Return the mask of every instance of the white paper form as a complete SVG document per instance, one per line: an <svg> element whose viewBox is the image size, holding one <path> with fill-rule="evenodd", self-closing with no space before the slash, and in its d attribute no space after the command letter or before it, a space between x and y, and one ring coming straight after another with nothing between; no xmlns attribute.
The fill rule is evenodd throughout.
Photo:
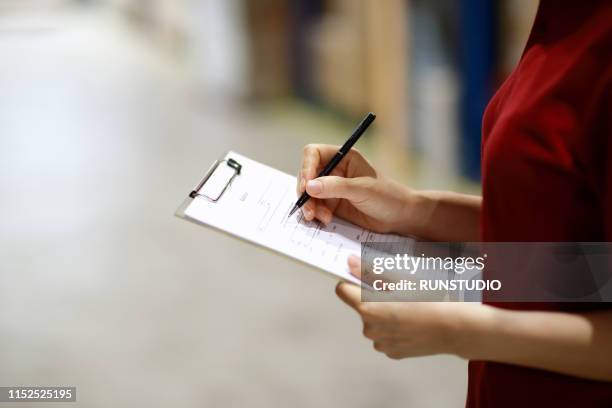
<svg viewBox="0 0 612 408"><path fill-rule="evenodd" d="M300 210L291 217L287 215L297 200L296 189L296 178L280 171L233 152L229 152L224 159L233 159L242 165L241 172L234 179L216 202L197 195L184 211L185 216L198 222L214 227L241 238L281 253L321 269L345 280L359 284L359 280L349 274L347 259L350 254L361 255L361 241L381 242L405 240L407 249L413 247L414 239L392 235L378 234L357 226L335 217L331 223L325 226L317 222L309 222L304 219Z"/></svg>

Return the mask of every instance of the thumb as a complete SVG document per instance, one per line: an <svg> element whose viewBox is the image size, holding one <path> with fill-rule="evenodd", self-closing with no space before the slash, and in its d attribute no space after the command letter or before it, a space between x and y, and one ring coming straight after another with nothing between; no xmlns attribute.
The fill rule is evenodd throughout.
<svg viewBox="0 0 612 408"><path fill-rule="evenodd" d="M361 201L367 199L371 193L370 189L372 183L372 179L367 177L346 178L335 176L323 176L310 181L306 184L306 192L313 197L322 199L335 198L342 198L351 201Z"/></svg>
<svg viewBox="0 0 612 408"><path fill-rule="evenodd" d="M357 311L360 306L361 302L361 291L360 287L354 284L345 282L339 282L336 287L336 292L337 296L341 298L345 303Z"/></svg>

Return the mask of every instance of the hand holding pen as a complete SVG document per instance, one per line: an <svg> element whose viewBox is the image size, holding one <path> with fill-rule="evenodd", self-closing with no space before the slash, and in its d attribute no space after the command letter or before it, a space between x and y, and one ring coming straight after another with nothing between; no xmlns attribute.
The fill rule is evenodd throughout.
<svg viewBox="0 0 612 408"><path fill-rule="evenodd" d="M370 112L357 127L345 143L335 153L327 163L323 169L319 172L318 177L322 177L329 176L351 150L351 149L375 119L376 115ZM289 218L300 208L309 201L311 197L307 191L303 191L301 195L292 209L289 214ZM302 171L302 178L304 175L304 165L306 164L310 166L311 163L305 163L306 159L313 159L305 155ZM315 194L318 186L317 182L313 182L310 189L314 189ZM311 167L307 167L306 170L311 171ZM320 164L319 160L316 167ZM302 185L300 184L300 189L302 189Z"/></svg>

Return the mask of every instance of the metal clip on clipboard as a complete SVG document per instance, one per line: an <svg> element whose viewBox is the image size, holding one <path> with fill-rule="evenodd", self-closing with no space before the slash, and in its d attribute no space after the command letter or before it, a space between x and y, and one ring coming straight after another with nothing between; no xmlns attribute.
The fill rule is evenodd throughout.
<svg viewBox="0 0 612 408"><path fill-rule="evenodd" d="M203 197L212 202L217 202L228 188L234 179L241 173L242 165L232 158L228 158L227 160L218 160L211 168L203 179L189 195L192 199L198 196Z"/></svg>

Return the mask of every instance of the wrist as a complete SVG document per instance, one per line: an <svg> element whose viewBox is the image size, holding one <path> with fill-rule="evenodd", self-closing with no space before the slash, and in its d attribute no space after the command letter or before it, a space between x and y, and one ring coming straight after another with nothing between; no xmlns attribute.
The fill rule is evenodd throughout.
<svg viewBox="0 0 612 408"><path fill-rule="evenodd" d="M402 234L413 235L423 239L434 241L449 241L453 242L468 241L477 241L480 237L480 219L481 197L472 195L460 194L448 191L434 191L408 190L402 215Z"/></svg>
<svg viewBox="0 0 612 408"><path fill-rule="evenodd" d="M399 232L404 235L410 235L422 238L426 238L430 235L427 231L432 210L435 206L435 200L425 192L404 187L403 210L401 213L401 227Z"/></svg>
<svg viewBox="0 0 612 408"><path fill-rule="evenodd" d="M450 353L465 359L479 360L486 359L489 341L492 337L499 318L499 310L493 307L481 304L461 303L457 303L453 319L449 324L449 336L452 340Z"/></svg>

